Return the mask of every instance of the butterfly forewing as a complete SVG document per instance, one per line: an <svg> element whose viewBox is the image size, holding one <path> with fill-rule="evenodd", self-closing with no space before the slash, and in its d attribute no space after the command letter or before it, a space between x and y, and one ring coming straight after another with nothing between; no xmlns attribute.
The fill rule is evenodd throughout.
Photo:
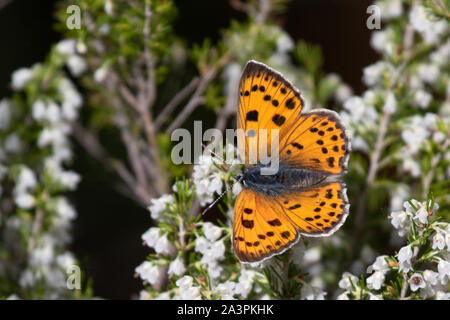
<svg viewBox="0 0 450 320"><path fill-rule="evenodd" d="M283 214L282 208L272 199L248 189L244 189L238 196L235 206L235 210L233 234L233 246L236 254L239 259L244 262L255 262L268 258L285 250L295 243L298 239L298 232L287 216Z"/></svg>
<svg viewBox="0 0 450 320"><path fill-rule="evenodd" d="M240 145L240 154L244 159L244 163L249 164L249 151L252 147L257 149L265 143L267 144L267 155L270 156L272 132L273 129L277 129L279 137L285 135L296 122L301 112L303 105L303 100L300 94L296 88L278 72L258 62L253 61L249 61L246 66L241 77L239 97L238 128L243 129L246 134L245 140ZM259 129L266 129L266 137L261 137ZM256 160L261 160L258 152Z"/></svg>

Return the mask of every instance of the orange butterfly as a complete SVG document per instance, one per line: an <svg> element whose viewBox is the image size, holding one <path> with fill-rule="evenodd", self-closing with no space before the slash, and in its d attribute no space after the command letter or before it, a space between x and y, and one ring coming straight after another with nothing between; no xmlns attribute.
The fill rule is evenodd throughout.
<svg viewBox="0 0 450 320"><path fill-rule="evenodd" d="M240 155L245 164L241 178L244 188L236 199L233 232L233 247L238 258L243 262L249 263L262 261L287 250L299 240L300 235L313 236L327 236L338 230L345 220L349 211L349 204L344 183L337 179L346 172L350 148L350 141L336 111L318 109L305 113L301 112L304 105L303 99L298 90L278 72L259 62L249 60L242 74L239 91L238 129L242 129L246 133L238 144ZM272 175L261 175L261 169L267 166L266 161L258 156L256 163L251 164L249 160L249 149L260 140L266 140L270 146L270 134L273 129L279 129L279 154L274 156L280 161L277 173ZM259 134L259 129L267 129L267 139Z"/></svg>

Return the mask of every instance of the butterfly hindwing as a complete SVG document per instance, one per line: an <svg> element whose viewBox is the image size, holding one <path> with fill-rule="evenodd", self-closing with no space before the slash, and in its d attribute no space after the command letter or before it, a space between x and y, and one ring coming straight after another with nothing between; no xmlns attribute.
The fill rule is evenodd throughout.
<svg viewBox="0 0 450 320"><path fill-rule="evenodd" d="M350 141L345 129L338 116L334 111L319 109L301 115L299 120L290 130L287 134L280 139L280 156L281 160L290 165L307 169L321 171L336 175L342 174L346 171L350 147Z"/></svg>
<svg viewBox="0 0 450 320"><path fill-rule="evenodd" d="M284 215L281 208L277 202L273 199L257 193L249 189L244 189L238 196L235 206L234 224L233 233L233 246L236 254L239 259L244 262L255 262L263 260L280 253L292 246L298 241L299 235L295 228L288 218Z"/></svg>
<svg viewBox="0 0 450 320"><path fill-rule="evenodd" d="M258 148L261 144L261 139L265 138L268 149L267 153L270 157L271 129L279 129L279 137L281 137L291 128L298 118L304 105L303 99L297 89L286 79L278 72L256 61L249 61L246 66L241 77L239 97L238 116L238 128L242 129L246 132L245 141L239 142L240 155L244 157L244 162L248 164L250 147ZM262 137L257 130L266 129L266 137Z"/></svg>
<svg viewBox="0 0 450 320"><path fill-rule="evenodd" d="M346 195L346 188L344 182L330 182L318 186L299 191L287 192L276 199L282 207L283 212L293 224L300 234L311 236L327 236L338 230L345 221L348 214L349 206L348 199Z"/></svg>

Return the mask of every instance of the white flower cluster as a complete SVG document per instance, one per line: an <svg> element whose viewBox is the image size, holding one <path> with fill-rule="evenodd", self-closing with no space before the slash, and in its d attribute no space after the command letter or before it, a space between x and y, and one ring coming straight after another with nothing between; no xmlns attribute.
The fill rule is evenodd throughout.
<svg viewBox="0 0 450 320"><path fill-rule="evenodd" d="M233 144L228 144L223 151L223 154L227 155L226 162L229 167L225 172L220 166L224 164L222 159L220 159L214 155L208 154L201 155L198 160L197 164L194 165L192 177L193 177L193 181L196 188L195 191L201 205L203 206L212 202L215 194L221 194L227 180L231 172L233 172L238 168L239 160L233 156L237 153L237 151ZM229 159L231 155L233 158Z"/></svg>
<svg viewBox="0 0 450 320"><path fill-rule="evenodd" d="M442 132L438 130L438 121L447 121L447 119L439 118L437 114L431 113L427 113L423 116L419 115L414 115L405 119L402 126L401 138L405 144L398 153L398 156L402 161L401 169L405 172L409 173L412 177L419 177L421 173L421 169L418 160L419 151L423 148L425 143L428 139L432 139L437 144L442 143L446 136Z"/></svg>
<svg viewBox="0 0 450 320"><path fill-rule="evenodd" d="M408 201L404 202L403 206L404 210L391 212L390 218L392 224L397 231L399 236L403 237L408 235L409 233L411 222L413 219L418 223L424 224L428 224L428 217L434 213L439 207L435 202L434 206L429 213L428 211L426 202L421 203L414 199L410 202L418 209L414 209Z"/></svg>
<svg viewBox="0 0 450 320"><path fill-rule="evenodd" d="M196 238L195 245L195 250L203 255L200 262L203 266L207 268L210 278L214 280L219 278L223 269L223 267L218 263L225 258L225 249L224 238L220 239L223 232L223 228L217 226L209 222L202 223L202 229L205 236L200 236Z"/></svg>
<svg viewBox="0 0 450 320"><path fill-rule="evenodd" d="M44 292L45 297L51 299L66 296L68 292L66 286L66 269L75 264L75 258L64 247L71 239L69 231L72 220L76 218L76 211L66 197L58 195L53 191L50 197L48 190L42 190L41 186L62 191L75 189L81 178L76 172L64 169L64 162L73 158L68 136L70 132L70 122L78 118L78 110L82 104L82 97L68 78L59 75L49 79L47 74L46 82L55 89L50 97L39 92L30 105L30 118L42 129L35 140L23 136L15 128L23 123L15 123L13 108L15 102L4 99L0 102L0 132L11 130L0 146L0 179L9 171L14 176L13 199L17 208L33 212L33 228L38 228L39 232L30 236L27 255L28 263L20 273L19 285L24 289L31 289L43 284L50 289ZM12 74L11 88L18 92L23 91L28 97L32 96L27 90L27 85L33 81L42 81L42 73L46 66L37 64L31 68L21 68ZM25 152L30 145L40 148L49 148L50 153L44 158L37 170L24 164L9 164L9 154L19 154ZM65 56L69 68L74 75L78 75L84 68L74 50L74 41L64 40L55 47L59 54ZM26 225L31 228L28 222L22 222L16 215L11 215L6 223L7 227L18 231L17 225Z"/></svg>
<svg viewBox="0 0 450 320"><path fill-rule="evenodd" d="M414 6L409 15L409 19L411 24L415 30L421 34L425 42L432 44L436 44L440 41L441 37L447 33L449 28L448 23L444 18L437 20L432 15L431 11L423 6L418 5Z"/></svg>
<svg viewBox="0 0 450 320"><path fill-rule="evenodd" d="M422 270L418 270L415 263L418 258L419 249L414 242L400 248L395 257L391 257L384 255L377 257L374 263L367 268L367 273L371 274L366 280L367 289L377 291L382 290L386 283L386 276L388 272L397 270L402 279L406 279L409 289L414 293L418 292L421 298L450 299L450 294L444 291L450 278L450 223L435 221L430 224L429 219L439 207L436 203L431 209L431 203L419 202L413 199L411 202L403 202L404 211L391 212L392 224L402 238L409 234L410 226L414 222L419 230L419 236L423 235L426 229L435 231L435 233L432 239L432 251L424 254L432 258L432 262L426 265L430 269ZM350 273L345 272L338 286L346 291L337 297L340 299L348 299L351 292L355 298L362 292L358 279ZM369 299L381 299L381 296L366 290L364 293L369 295ZM437 271L430 270L435 262Z"/></svg>
<svg viewBox="0 0 450 320"><path fill-rule="evenodd" d="M66 281L67 277L66 270L76 263L72 254L69 252L58 253L61 251L59 241L60 240L50 235L46 235L40 238L36 246L29 256L29 264L27 268L22 270L19 281L20 286L24 289L31 289L40 282L45 282L48 289L54 289L52 290L46 290L44 293L44 298L49 299L57 299L64 295L67 291Z"/></svg>
<svg viewBox="0 0 450 320"><path fill-rule="evenodd" d="M151 199L151 204L148 208L151 214L152 219L158 220L159 219L163 218L163 212L167 210L167 206L173 203L174 203L174 199L173 195L169 194L165 194L160 197L155 199Z"/></svg>
<svg viewBox="0 0 450 320"><path fill-rule="evenodd" d="M364 97L353 96L346 100L344 104L344 110L340 112L340 116L347 128L352 141L352 149L355 150L367 151L368 147L367 143L363 138L364 134L375 129L379 120L379 116L373 104L374 97L375 93L371 91L367 91Z"/></svg>
<svg viewBox="0 0 450 320"><path fill-rule="evenodd" d="M160 228L156 227L153 227L148 230L142 235L142 239L148 247L153 248L157 254L168 254L170 253L171 245L167 237L167 234L163 232Z"/></svg>
<svg viewBox="0 0 450 320"><path fill-rule="evenodd" d="M87 64L83 57L79 54L81 50L78 50L76 40L72 39L66 39L59 42L56 46L56 50L61 54L65 56L68 68L74 77L78 77L87 70Z"/></svg>
<svg viewBox="0 0 450 320"><path fill-rule="evenodd" d="M337 296L337 300L350 300L349 294L353 294L353 296L357 298L361 296L362 292L361 288L358 285L358 278L352 274L348 272L344 272L341 279L338 284L340 288L345 290L344 292ZM363 292L367 294L370 300L382 300L381 295L374 294L371 292Z"/></svg>

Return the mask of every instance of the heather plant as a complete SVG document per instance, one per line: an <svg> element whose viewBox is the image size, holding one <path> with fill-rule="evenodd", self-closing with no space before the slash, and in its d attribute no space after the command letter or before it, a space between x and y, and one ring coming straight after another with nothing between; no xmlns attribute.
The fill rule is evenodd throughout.
<svg viewBox="0 0 450 320"><path fill-rule="evenodd" d="M72 277L78 261L67 249L76 212L67 197L83 177L72 171L73 144L77 143L109 173L117 191L132 200L148 214L148 231L136 236L136 247L142 242L150 252L135 269L135 275L143 284L140 299L449 299L450 255L450 83L449 9L442 0L384 0L373 2L380 10L381 28L372 31L370 45L379 55L379 61L363 69L364 92L358 96L337 74L324 73L321 47L302 41L295 42L287 32L273 22L274 14L283 14L287 4L284 0L229 1L231 6L246 16L241 22L233 21L216 43L206 38L201 44L190 46L172 28L178 9L172 0L119 1L102 0L59 2L59 29L65 38L53 46L44 62L14 71L11 80L12 96L0 101L0 297L29 299L48 298L92 298L90 282L82 278L81 289L67 289L80 280ZM242 188L238 177L242 168L234 141L204 141L201 155L190 164L175 165L171 160L174 131L179 128L191 129L193 120L203 120L203 128L235 128L239 80L244 66L249 59L261 61L279 71L301 91L305 101L304 111L327 107L338 112L353 142L348 173L345 177L350 205L349 218L339 231L327 238L302 237L296 245L284 253L258 264L242 264L235 255L231 243L235 200ZM77 5L82 13L80 29L67 29L68 5ZM213 210L220 214L218 219L211 219Z"/></svg>

